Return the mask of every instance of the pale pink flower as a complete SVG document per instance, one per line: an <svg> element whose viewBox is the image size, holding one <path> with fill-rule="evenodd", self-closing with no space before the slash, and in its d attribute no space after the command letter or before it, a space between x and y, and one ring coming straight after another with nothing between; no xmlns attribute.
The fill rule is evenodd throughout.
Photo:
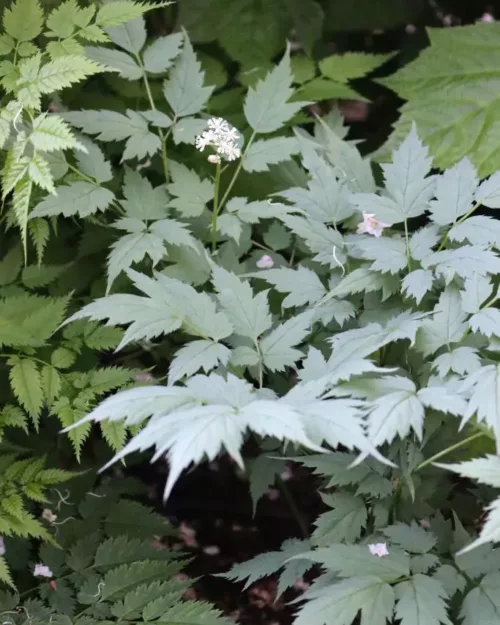
<svg viewBox="0 0 500 625"><path fill-rule="evenodd" d="M405 28L405 30L406 34L411 35L415 34L417 30L416 26L413 24L407 24Z"/></svg>
<svg viewBox="0 0 500 625"><path fill-rule="evenodd" d="M375 544L369 544L368 547L370 551L371 554L380 557L388 556L389 554L386 543L377 543Z"/></svg>
<svg viewBox="0 0 500 625"><path fill-rule="evenodd" d="M42 518L45 520L50 523L54 523L57 519L57 515L55 515L51 509L44 509L42 513Z"/></svg>
<svg viewBox="0 0 500 625"><path fill-rule="evenodd" d="M487 23L491 23L495 22L495 19L491 13L485 12L482 16L478 21L480 22Z"/></svg>
<svg viewBox="0 0 500 625"><path fill-rule="evenodd" d="M0 536L0 556L1 556L5 555L6 551L4 540L4 538Z"/></svg>
<svg viewBox="0 0 500 625"><path fill-rule="evenodd" d="M34 570L33 574L34 576L38 576L50 578L53 577L53 574L49 567L43 564L36 564Z"/></svg>
<svg viewBox="0 0 500 625"><path fill-rule="evenodd" d="M263 255L256 263L256 266L260 269L266 269L271 268L274 266L274 262L271 256L267 255Z"/></svg>
<svg viewBox="0 0 500 625"><path fill-rule="evenodd" d="M368 214L363 212L363 221L358 226L357 233L360 234L367 233L365 234L370 234L376 237L380 237L384 228L392 227L390 224L380 221L376 219L374 214Z"/></svg>
<svg viewBox="0 0 500 625"><path fill-rule="evenodd" d="M309 589L310 585L310 584L306 582L301 578L297 578L294 584L294 589L304 592Z"/></svg>

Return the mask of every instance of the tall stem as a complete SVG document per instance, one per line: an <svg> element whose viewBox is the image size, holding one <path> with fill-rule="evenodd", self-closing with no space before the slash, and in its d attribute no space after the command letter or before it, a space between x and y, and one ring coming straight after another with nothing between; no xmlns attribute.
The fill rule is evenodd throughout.
<svg viewBox="0 0 500 625"><path fill-rule="evenodd" d="M212 234L212 253L214 254L216 250L217 246L217 219L220 207L223 203L219 204L219 192L220 182L221 166L220 162L216 164L216 169L214 185L214 196L212 218L211 226Z"/></svg>
<svg viewBox="0 0 500 625"><path fill-rule="evenodd" d="M224 194L220 203L221 208L225 204L241 170L243 162L244 157L254 140L257 133L253 131L239 161L235 171L231 180Z"/></svg>
<svg viewBox="0 0 500 625"><path fill-rule="evenodd" d="M167 138L162 129L158 127L158 133L161 143L161 149L163 169L166 183L170 182L169 181L168 157L167 146ZM157 110L151 90L149 80L141 58L137 54L136 59L142 70L143 74L143 81L148 99L151 109L155 111Z"/></svg>

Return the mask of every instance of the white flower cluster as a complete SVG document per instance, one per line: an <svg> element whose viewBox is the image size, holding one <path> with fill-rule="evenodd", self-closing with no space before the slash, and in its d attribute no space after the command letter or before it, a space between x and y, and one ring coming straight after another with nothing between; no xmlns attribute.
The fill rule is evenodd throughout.
<svg viewBox="0 0 500 625"><path fill-rule="evenodd" d="M207 121L208 129L196 137L196 148L202 152L206 147L211 147L216 150L216 154L209 156L208 160L212 163L220 163L222 158L228 161L234 161L241 157L241 151L235 143L241 137L236 129L230 126L228 122L222 118L212 118Z"/></svg>

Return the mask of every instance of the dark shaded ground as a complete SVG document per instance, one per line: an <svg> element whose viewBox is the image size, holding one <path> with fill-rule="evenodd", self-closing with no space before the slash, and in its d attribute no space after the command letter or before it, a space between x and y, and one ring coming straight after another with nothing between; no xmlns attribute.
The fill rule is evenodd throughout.
<svg viewBox="0 0 500 625"><path fill-rule="evenodd" d="M183 542L183 548L193 555L193 560L186 572L191 577L200 578L194 585L195 597L212 601L215 605L243 625L272 624L289 625L295 606L286 606L287 602L301 594L300 583L276 602L276 580L269 577L243 591L243 584L230 582L213 575L228 570L236 563L242 562L264 552L278 549L286 538L303 537L300 526L283 492L278 488L274 488L260 500L255 519L252 515L252 505L246 480L238 476L232 463L224 459L216 463L204 464L181 479L164 512L179 529L179 542ZM310 528L321 509L321 502L317 494L315 479L302 468L293 465L291 478L286 481L286 487L301 515L303 524ZM158 472L151 496L160 502L164 483L164 474Z"/></svg>

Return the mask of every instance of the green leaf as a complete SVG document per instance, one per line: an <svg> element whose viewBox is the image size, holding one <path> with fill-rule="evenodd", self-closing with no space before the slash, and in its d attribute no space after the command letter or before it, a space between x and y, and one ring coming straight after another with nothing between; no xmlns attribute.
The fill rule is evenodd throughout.
<svg viewBox="0 0 500 625"><path fill-rule="evenodd" d="M57 370L52 366L46 365L41 368L41 385L43 390L46 403L49 407L59 395L61 388L61 379Z"/></svg>
<svg viewBox="0 0 500 625"><path fill-rule="evenodd" d="M449 232L448 237L451 241L455 241L462 242L466 239L474 245L490 246L492 245L498 249L500 248L500 222L496 219L485 216L474 216L452 227Z"/></svg>
<svg viewBox="0 0 500 625"><path fill-rule="evenodd" d="M500 173L496 172L486 180L482 181L476 192L475 197L476 202L490 208L500 208Z"/></svg>
<svg viewBox="0 0 500 625"><path fill-rule="evenodd" d="M185 165L175 164L171 169L173 181L168 187L168 192L177 197L170 201L169 205L176 209L185 217L193 217L201 215L205 207L206 203L213 199L214 190L214 186L212 182L206 179L202 180L195 171L188 169Z"/></svg>
<svg viewBox="0 0 500 625"><path fill-rule="evenodd" d="M244 105L244 110L246 118L255 132L263 134L273 132L280 128L298 111L305 105L301 102L287 103L293 92L291 86L293 79L290 66L290 52L288 47L285 55L279 64L267 75L265 79L258 82L256 86L249 89Z"/></svg>
<svg viewBox="0 0 500 625"><path fill-rule="evenodd" d="M376 55L357 52L352 52L340 55L333 55L322 59L319 63L319 68L322 74L327 77L338 82L344 83L350 80L363 77L373 71L388 60L393 55Z"/></svg>
<svg viewBox="0 0 500 625"><path fill-rule="evenodd" d="M365 504L362 498L354 496L346 492L339 492L334 495L323 495L322 498L327 505L333 509L320 515L315 523L316 527L312 536L312 543L318 546L327 546L332 543L344 541L349 542L355 542L359 537L363 529L366 525L368 516Z"/></svg>
<svg viewBox="0 0 500 625"><path fill-rule="evenodd" d="M387 273L396 274L402 271L407 265L406 244L402 238L394 236L392 237L385 237L381 239L375 237L371 238L365 237L355 245L360 251L363 258L373 261L370 267L372 270Z"/></svg>
<svg viewBox="0 0 500 625"><path fill-rule="evenodd" d="M408 219L423 214L427 208L428 203L434 192L434 177L427 176L431 168L432 160L428 155L428 148L424 146L418 136L415 125L413 125L411 131L398 149L394 151L392 156L393 164L382 164L387 195L380 196L373 194L357 193L352 196L352 201L360 211L375 214L378 220L392 224L403 222Z"/></svg>
<svg viewBox="0 0 500 625"><path fill-rule="evenodd" d="M288 268L270 269L255 275L260 279L262 279L272 284L278 292L288 294L282 302L283 308L297 307L318 302L326 294L326 290L315 271L299 265L296 270Z"/></svg>
<svg viewBox="0 0 500 625"><path fill-rule="evenodd" d="M261 497L265 495L270 487L275 483L276 477L282 473L284 469L284 465L283 461L277 458L270 457L266 454L262 454L251 461L250 467L249 478L250 494L252 499L253 509L253 515L255 516L258 503Z"/></svg>
<svg viewBox="0 0 500 625"><path fill-rule="evenodd" d="M144 65L146 70L151 73L162 73L168 70L171 66L174 60L178 56L183 40L183 33L173 33L173 34L158 38L150 45L145 50L143 56Z"/></svg>
<svg viewBox="0 0 500 625"><path fill-rule="evenodd" d="M469 321L469 324L473 332L479 332L489 338L493 335L499 335L500 331L500 310L493 308L488 308L477 313L472 316Z"/></svg>
<svg viewBox="0 0 500 625"><path fill-rule="evenodd" d="M445 353L436 358L432 366L434 367L442 379L448 374L450 370L461 375L473 372L480 368L481 362L476 349L469 347L460 347Z"/></svg>
<svg viewBox="0 0 500 625"><path fill-rule="evenodd" d="M161 219L167 216L167 207L168 197L163 187L158 187L154 188L148 180L136 171L127 168L125 172L123 191L125 198L121 203L125 209L127 217L132 217L141 220L152 220Z"/></svg>
<svg viewBox="0 0 500 625"><path fill-rule="evenodd" d="M479 312L483 303L490 298L493 291L493 285L490 278L487 276L479 276L475 279L468 279L464 281L464 288L461 292L461 298L463 310L468 313L474 314Z"/></svg>
<svg viewBox="0 0 500 625"><path fill-rule="evenodd" d="M418 58L381 82L408 102L401 108L401 115L389 140L382 150L383 156L405 137L412 124L416 123L422 138L428 144L435 159L436 168L447 169L467 155L478 169L479 177L483 178L500 168L500 154L498 150L497 95L491 85L498 75L498 69L494 61L498 52L499 24L476 24L452 29L432 28L428 29L431 45L423 50ZM475 96L481 92L480 100Z"/></svg>
<svg viewBox="0 0 500 625"><path fill-rule="evenodd" d="M141 2L137 2L132 0L113 0L106 3L100 7L97 13L96 20L97 24L104 27L115 26L137 19L149 10L158 7L164 6L169 3L162 2L152 5Z"/></svg>
<svg viewBox="0 0 500 625"><path fill-rule="evenodd" d="M305 338L310 332L313 319L313 314L310 310L291 318L264 336L260 342L260 350L264 365L272 371L283 371L288 367L293 366L297 361L303 357L303 353L294 346L303 342Z"/></svg>
<svg viewBox="0 0 500 625"><path fill-rule="evenodd" d="M313 258L315 261L332 266L337 266L344 263L346 258L343 248L343 241L342 236L338 231L328 227L324 224L318 221L301 217L287 215L281 218L284 224L298 236L302 238L312 253L316 254ZM336 261L333 252L335 247Z"/></svg>
<svg viewBox="0 0 500 625"><path fill-rule="evenodd" d="M295 621L295 625L325 624L330 621L331 615L335 615L335 625L351 625L361 610L361 625L385 625L392 617L395 600L394 590L391 586L375 577L362 576L364 577L353 577L323 588L316 593L314 597L301 608Z"/></svg>
<svg viewBox="0 0 500 625"><path fill-rule="evenodd" d="M433 275L431 271L421 269L413 271L406 275L402 282L402 291L408 296L412 297L416 300L417 306L421 302L426 293L432 290L433 282Z"/></svg>
<svg viewBox="0 0 500 625"><path fill-rule="evenodd" d="M13 581L12 576L6 561L3 555L0 555L0 581L8 585L13 589L15 589L15 585Z"/></svg>
<svg viewBox="0 0 500 625"><path fill-rule="evenodd" d="M463 602L460 615L463 620L463 625L496 625L500 624L500 599L499 595L500 585L500 572L487 574L481 581L478 586L472 589L466 596Z"/></svg>
<svg viewBox="0 0 500 625"><path fill-rule="evenodd" d="M43 21L43 13L38 0L18 0L9 7L5 9L3 15L3 25L6 33L19 42L25 42L33 40L41 33Z"/></svg>
<svg viewBox="0 0 500 625"><path fill-rule="evenodd" d="M57 192L56 196L52 195L48 196L37 205L30 214L30 218L61 215L65 217L76 215L83 217L96 213L98 211L104 211L114 199L114 194L106 188L83 181L79 181L66 185L61 185L56 188Z"/></svg>
<svg viewBox="0 0 500 625"><path fill-rule="evenodd" d="M204 87L204 73L201 69L201 65L197 58L187 34L185 34L183 50L164 85L164 94L166 99L173 111L176 117L183 117L199 113L204 107L213 91L213 87Z"/></svg>
<svg viewBox="0 0 500 625"><path fill-rule="evenodd" d="M73 148L77 147L78 143L66 123L59 117L55 115L40 115L33 121L33 130L29 136L29 140L37 150L48 152Z"/></svg>
<svg viewBox="0 0 500 625"><path fill-rule="evenodd" d="M12 204L12 206L17 223L21 231L21 236L25 253L25 260L26 258L27 236L27 228L29 216L29 209L33 185L30 179L24 179L17 183L14 189Z"/></svg>
<svg viewBox="0 0 500 625"><path fill-rule="evenodd" d="M90 46L86 48L86 52L89 58L105 67L117 70L121 78L132 81L141 79L143 75L143 70L137 63L132 56L125 52L103 47L96 47Z"/></svg>
<svg viewBox="0 0 500 625"><path fill-rule="evenodd" d="M295 154L300 150L297 142L294 138L288 137L278 137L270 139L257 141L253 143L245 153L243 157L243 168L249 172L261 172L269 170L269 165L273 165L285 161L290 160L293 154Z"/></svg>
<svg viewBox="0 0 500 625"><path fill-rule="evenodd" d="M31 417L36 427L38 427L38 423L43 403L43 394L40 373L36 362L28 358L21 358L17 356L12 356L8 361L10 366L9 377L12 390L19 401Z"/></svg>
<svg viewBox="0 0 500 625"><path fill-rule="evenodd" d="M447 616L446 593L441 583L436 579L420 574L416 574L408 581L402 582L396 586L396 592L398 601L395 614L397 618L401 619L401 625L438 625L441 623L445 625L452 625Z"/></svg>
<svg viewBox="0 0 500 625"><path fill-rule="evenodd" d="M387 582L393 582L404 576L410 576L410 556L401 551L393 553L391 549L389 555L379 558L373 556L367 546L335 544L330 546L314 550L302 555L320 564L326 568L337 573L342 577L371 576Z"/></svg>
<svg viewBox="0 0 500 625"><path fill-rule="evenodd" d="M437 178L436 191L436 199L430 201L430 205L431 219L437 224L441 226L456 223L457 219L471 210L473 204L475 192L479 182L475 168L468 158L463 158L460 162Z"/></svg>
<svg viewBox="0 0 500 625"><path fill-rule="evenodd" d="M212 269L213 275L213 283L216 290L218 299L233 326L235 333L252 339L255 344L260 336L271 327L272 321L268 305L266 292L260 292L255 297L248 282L240 280L236 275L214 265Z"/></svg>
<svg viewBox="0 0 500 625"><path fill-rule="evenodd" d="M147 156L152 156L160 149L161 145L159 137L149 131L147 120L137 112L128 109L125 115L114 111L85 110L67 113L63 116L73 125L80 128L88 134L97 134L100 141L119 141L126 140L125 150L121 160L127 160L135 158L141 159Z"/></svg>
<svg viewBox="0 0 500 625"><path fill-rule="evenodd" d="M100 424L101 431L104 438L110 447L116 452L122 449L125 443L127 435L127 431L123 424L115 422L108 421Z"/></svg>
<svg viewBox="0 0 500 625"><path fill-rule="evenodd" d="M321 38L323 32L324 20L324 13L320 4L314 0L289 0L288 7L293 18L295 30L308 55L312 56L313 47L315 42Z"/></svg>
<svg viewBox="0 0 500 625"><path fill-rule="evenodd" d="M181 349L176 352L175 357L172 361L169 368L169 383L173 384L177 381L185 377L189 377L201 369L206 373L217 367L220 364L227 365L231 353L229 349L223 345L209 340L198 340L185 344Z"/></svg>
<svg viewBox="0 0 500 625"><path fill-rule="evenodd" d="M141 16L120 25L106 28L106 32L114 43L128 52L132 54L139 54L146 42L147 34L144 18Z"/></svg>
<svg viewBox="0 0 500 625"><path fill-rule="evenodd" d="M430 224L413 233L410 240L410 251L411 257L419 261L421 261L433 252L432 248L439 242L440 238L439 228L434 224Z"/></svg>
<svg viewBox="0 0 500 625"><path fill-rule="evenodd" d="M467 327L465 323L466 316L462 308L460 293L456 288L449 286L442 293L437 304L434 309L432 318L423 320L422 325L417 334L416 348L426 355L433 353L444 345L448 346L461 340Z"/></svg>
<svg viewBox="0 0 500 625"><path fill-rule="evenodd" d="M55 192L54 180L53 179L49 164L43 157L36 153L34 153L28 167L28 174L32 182L36 184L41 188L51 193Z"/></svg>
<svg viewBox="0 0 500 625"><path fill-rule="evenodd" d="M93 178L98 183L102 183L109 182L112 178L112 171L110 163L104 157L102 150L93 142L87 137L80 137L79 142L86 148L86 153L80 150L76 152L75 157L78 163L78 167L82 173Z"/></svg>
<svg viewBox="0 0 500 625"><path fill-rule="evenodd" d="M111 246L111 250L108 259L108 272L107 293L108 293L114 281L120 273L130 268L133 264L142 261L147 254L151 259L153 267L161 261L165 253L165 249L162 239L154 234L146 232L141 232L124 235Z"/></svg>
<svg viewBox="0 0 500 625"><path fill-rule="evenodd" d="M382 532L390 539L391 543L397 545L406 551L415 554L424 554L430 551L436 545L436 538L431 532L427 531L413 521L411 526L401 523L387 527Z"/></svg>

